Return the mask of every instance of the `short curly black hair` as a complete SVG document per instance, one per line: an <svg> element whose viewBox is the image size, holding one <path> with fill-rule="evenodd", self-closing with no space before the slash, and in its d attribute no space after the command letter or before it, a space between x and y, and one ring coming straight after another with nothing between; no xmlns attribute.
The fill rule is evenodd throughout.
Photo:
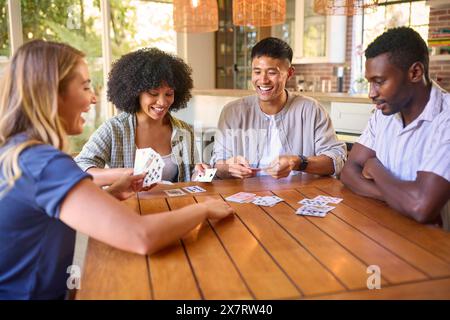
<svg viewBox="0 0 450 320"><path fill-rule="evenodd" d="M107 98L120 110L133 114L140 110L139 96L143 92L160 87L164 82L174 90L174 101L169 111L177 111L187 106L187 103L191 97L191 89L193 88L192 69L180 58L155 48L145 48L127 54L123 56L113 64L112 68L109 74L107 94Z"/></svg>
<svg viewBox="0 0 450 320"><path fill-rule="evenodd" d="M293 51L289 44L282 40L278 38L273 37L269 37L260 41L252 48L251 53L251 60L263 56L267 56L276 59L287 59L291 64L293 56Z"/></svg>
<svg viewBox="0 0 450 320"><path fill-rule="evenodd" d="M379 36L371 43L370 43L365 51L365 55L366 59L373 58L384 53L389 53L389 61L402 70L406 72L414 62L421 62L424 66L424 71L426 79L429 81L429 52L426 44L418 32L408 27L396 27L388 30Z"/></svg>

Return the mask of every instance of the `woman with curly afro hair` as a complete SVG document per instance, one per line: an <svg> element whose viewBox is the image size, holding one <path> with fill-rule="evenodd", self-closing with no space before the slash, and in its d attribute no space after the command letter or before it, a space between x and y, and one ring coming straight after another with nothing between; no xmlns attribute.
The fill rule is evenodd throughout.
<svg viewBox="0 0 450 320"><path fill-rule="evenodd" d="M170 181L189 181L197 158L192 127L186 123L172 116L170 113L186 107L191 95L190 91L193 86L191 74L191 69L182 59L155 48L145 48L125 55L115 62L109 75L107 97L122 113L105 122L91 137L75 160L81 168L94 176L94 181L99 185L108 185L124 174L131 174L134 163L136 149L150 147L161 155L165 163L162 179ZM207 165L199 164L194 169L202 171Z"/></svg>

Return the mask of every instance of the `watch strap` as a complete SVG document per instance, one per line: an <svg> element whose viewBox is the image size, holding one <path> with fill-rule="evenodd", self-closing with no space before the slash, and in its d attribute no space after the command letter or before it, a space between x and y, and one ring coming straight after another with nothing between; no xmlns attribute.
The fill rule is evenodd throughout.
<svg viewBox="0 0 450 320"><path fill-rule="evenodd" d="M303 156L304 155L299 155L299 157L301 160L301 162L299 168L300 171L304 171L307 167L308 165L308 161L307 157Z"/></svg>

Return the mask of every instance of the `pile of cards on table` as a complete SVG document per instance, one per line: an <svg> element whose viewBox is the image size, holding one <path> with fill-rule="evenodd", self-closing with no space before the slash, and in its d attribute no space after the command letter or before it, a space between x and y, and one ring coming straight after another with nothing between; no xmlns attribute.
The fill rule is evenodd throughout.
<svg viewBox="0 0 450 320"><path fill-rule="evenodd" d="M134 167L134 174L141 174L147 171L147 175L145 176L143 186L147 187L162 180L162 174L165 164L161 156L155 151L151 148L144 148L142 149L137 149L136 152Z"/></svg>
<svg viewBox="0 0 450 320"><path fill-rule="evenodd" d="M234 194L224 199L227 201L239 203L249 203L253 201L256 196L256 194L244 192L241 192Z"/></svg>
<svg viewBox="0 0 450 320"><path fill-rule="evenodd" d="M281 198L276 196L262 196L264 197L256 196L252 202L252 203L256 205L272 207L273 206L280 202L281 202L285 201Z"/></svg>
<svg viewBox="0 0 450 320"><path fill-rule="evenodd" d="M232 202L241 203L252 203L256 205L264 206L268 206L271 207L280 202L285 201L281 198L276 196L256 196L256 194L243 192L239 192L226 198L225 200Z"/></svg>
<svg viewBox="0 0 450 320"><path fill-rule="evenodd" d="M311 200L306 198L298 202L304 205L298 209L297 209L296 213L302 215L321 217L325 217L329 211L333 210L335 207L328 205L328 203L337 204L341 202L343 198L338 198L327 196L320 195Z"/></svg>

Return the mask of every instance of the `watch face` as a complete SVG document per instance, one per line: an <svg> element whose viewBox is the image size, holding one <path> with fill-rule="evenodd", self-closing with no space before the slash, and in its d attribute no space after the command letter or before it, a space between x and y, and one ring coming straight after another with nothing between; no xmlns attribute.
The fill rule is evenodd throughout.
<svg viewBox="0 0 450 320"><path fill-rule="evenodd" d="M308 164L308 161L306 157L302 155L301 154L300 159L301 159L300 170L301 171L305 170Z"/></svg>

